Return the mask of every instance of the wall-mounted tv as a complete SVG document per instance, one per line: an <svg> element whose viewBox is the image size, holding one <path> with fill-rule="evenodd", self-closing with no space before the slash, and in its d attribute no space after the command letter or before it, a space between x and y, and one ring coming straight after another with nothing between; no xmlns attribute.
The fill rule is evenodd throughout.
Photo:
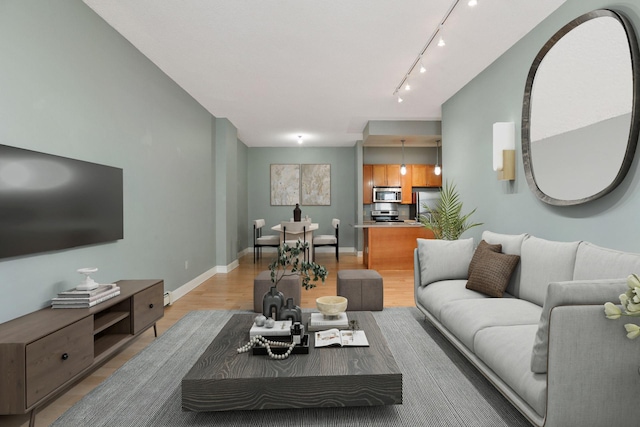
<svg viewBox="0 0 640 427"><path fill-rule="evenodd" d="M0 258L4 258L112 241L123 239L123 169L7 146L0 144Z"/></svg>

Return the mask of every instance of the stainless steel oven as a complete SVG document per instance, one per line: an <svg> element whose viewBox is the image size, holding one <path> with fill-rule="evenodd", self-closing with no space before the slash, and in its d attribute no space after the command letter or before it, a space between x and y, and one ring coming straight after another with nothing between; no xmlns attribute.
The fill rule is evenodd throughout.
<svg viewBox="0 0 640 427"><path fill-rule="evenodd" d="M401 188L397 187L373 187L373 199L374 203L384 202L389 203L402 203L402 197Z"/></svg>

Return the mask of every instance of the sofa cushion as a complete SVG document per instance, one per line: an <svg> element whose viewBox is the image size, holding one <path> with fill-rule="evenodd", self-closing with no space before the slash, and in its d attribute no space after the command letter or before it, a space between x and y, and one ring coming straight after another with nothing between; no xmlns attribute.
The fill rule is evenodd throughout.
<svg viewBox="0 0 640 427"><path fill-rule="evenodd" d="M512 274L520 259L519 255L510 255L492 252L487 250L473 269L468 280L466 288L477 291L493 297L502 297L506 289Z"/></svg>
<svg viewBox="0 0 640 427"><path fill-rule="evenodd" d="M493 252L500 253L502 248L502 244L488 244L486 241L482 240L478 245L474 252L473 256L469 265L468 273L468 277L470 277L473 270L475 266L479 263L486 252Z"/></svg>
<svg viewBox="0 0 640 427"><path fill-rule="evenodd" d="M580 242L556 242L530 236L522 242L520 291L520 298L542 306L545 300L548 284L554 282L572 280L575 264L577 249Z"/></svg>
<svg viewBox="0 0 640 427"><path fill-rule="evenodd" d="M573 280L606 279L625 278L632 273L640 273L640 254L624 252L600 247L588 242L581 242L577 251Z"/></svg>
<svg viewBox="0 0 640 427"><path fill-rule="evenodd" d="M440 322L461 341L470 351L474 352L474 337L477 332L487 327L529 324L538 325L541 313L541 307L523 300L514 298L486 298L482 299L468 299L448 302L444 304L440 312ZM533 344L533 339L529 344L529 354Z"/></svg>
<svg viewBox="0 0 640 427"><path fill-rule="evenodd" d="M444 304L453 301L468 299L484 299L488 296L465 288L467 280L447 280L432 283L425 287L418 287L416 290L416 299L419 304L423 306L435 317L440 321L440 312Z"/></svg>
<svg viewBox="0 0 640 427"><path fill-rule="evenodd" d="M599 305L609 301L616 301L619 295L625 292L628 288L625 279L600 279L590 280L549 283L546 297L537 331L531 359L531 371L537 373L547 373L549 320L552 308L563 305Z"/></svg>
<svg viewBox="0 0 640 427"><path fill-rule="evenodd" d="M521 248L523 240L529 235L525 234L513 235L496 233L489 231L484 231L481 238L490 244L501 244L502 248L501 252L506 254L521 255ZM521 267L518 263L512 275L508 286L506 292L519 298Z"/></svg>
<svg viewBox="0 0 640 427"><path fill-rule="evenodd" d="M537 329L537 325L515 325L513 326L499 326L483 329L476 334L474 345L476 355L506 383L512 390L531 406L540 417L544 417L546 409L547 386L546 382L547 374L535 374L529 368L530 351Z"/></svg>
<svg viewBox="0 0 640 427"><path fill-rule="evenodd" d="M466 279L468 274L468 269L474 250L474 245L473 238L451 241L435 239L417 239L421 278L421 285L425 286L433 282L450 279Z"/></svg>

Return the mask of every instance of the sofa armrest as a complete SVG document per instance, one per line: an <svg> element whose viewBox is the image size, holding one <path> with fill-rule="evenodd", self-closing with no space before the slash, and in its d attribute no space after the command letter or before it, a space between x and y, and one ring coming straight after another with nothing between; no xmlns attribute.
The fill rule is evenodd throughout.
<svg viewBox="0 0 640 427"><path fill-rule="evenodd" d="M592 305L603 304L608 301L617 301L620 294L627 290L626 279L601 279L597 280L588 280L557 282L549 284L546 295L533 348L531 364L531 370L535 373L547 373L548 342L549 320L551 311L557 306L570 305Z"/></svg>
<svg viewBox="0 0 640 427"><path fill-rule="evenodd" d="M414 294L418 287L421 286L421 282L420 273L421 271L419 257L418 252L418 248L414 249Z"/></svg>
<svg viewBox="0 0 640 427"><path fill-rule="evenodd" d="M640 323L639 318L626 318L615 320L606 320L602 305L571 305L554 307L550 317L547 386L547 410L545 426L589 425L594 426L636 426L638 421L629 411L637 407L640 394L640 341L627 339L623 324L628 323Z"/></svg>

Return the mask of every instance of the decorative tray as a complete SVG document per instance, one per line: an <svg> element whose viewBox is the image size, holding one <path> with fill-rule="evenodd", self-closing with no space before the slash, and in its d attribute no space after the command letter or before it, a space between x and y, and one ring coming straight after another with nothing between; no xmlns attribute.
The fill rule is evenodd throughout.
<svg viewBox="0 0 640 427"><path fill-rule="evenodd" d="M305 334L301 336L301 344L296 345L293 349L291 354L309 354L309 334ZM291 341L291 336L265 336L264 338L271 341L278 341L290 343ZM253 355L267 355L267 349L261 345L253 347ZM272 353L275 354L284 354L288 349L288 347L271 347Z"/></svg>

